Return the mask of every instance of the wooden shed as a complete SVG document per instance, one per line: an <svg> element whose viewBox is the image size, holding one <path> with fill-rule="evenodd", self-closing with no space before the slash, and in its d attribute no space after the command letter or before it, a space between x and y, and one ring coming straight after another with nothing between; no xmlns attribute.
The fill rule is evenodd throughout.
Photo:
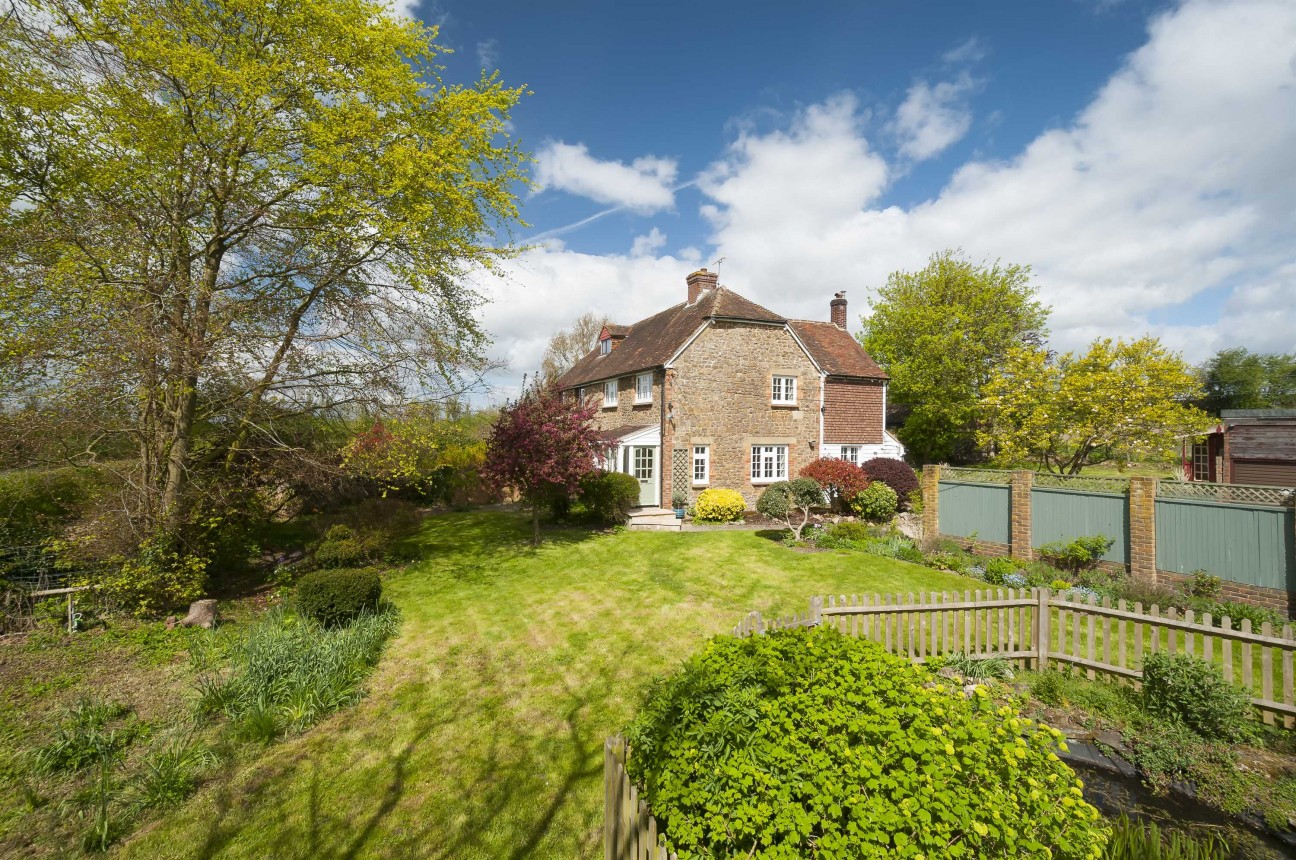
<svg viewBox="0 0 1296 860"><path fill-rule="evenodd" d="M1254 409L1250 410L1223 410L1218 426L1204 441L1191 443L1185 447L1184 468L1185 478L1192 481L1296 487L1296 409Z"/></svg>

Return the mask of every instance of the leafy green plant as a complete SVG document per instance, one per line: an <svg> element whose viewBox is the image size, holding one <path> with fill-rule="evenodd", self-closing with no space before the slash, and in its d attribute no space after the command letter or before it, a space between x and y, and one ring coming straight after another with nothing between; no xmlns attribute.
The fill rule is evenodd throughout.
<svg viewBox="0 0 1296 860"><path fill-rule="evenodd" d="M664 829L669 844L684 857L944 857L954 844L968 857L1098 857L1107 837L1099 812L1083 801L1076 777L1054 754L1061 735L994 704L982 686L969 699L876 644L824 628L787 630L743 639L717 637L673 675L653 684L627 734L632 749L628 767Z"/></svg>
<svg viewBox="0 0 1296 860"><path fill-rule="evenodd" d="M1113 821L1112 833L1104 855L1105 860L1228 860L1231 854L1227 841L1216 834L1196 837L1177 831L1163 832L1155 822L1138 823L1123 814Z"/></svg>
<svg viewBox="0 0 1296 860"><path fill-rule="evenodd" d="M199 706L200 714L223 714L236 724L236 733L243 737L267 742L283 733L301 732L327 715L359 699L366 679L398 624L393 610L364 614L345 626L326 627L277 607L266 612L242 639L230 645L226 653L195 648L194 658L198 672Z"/></svg>
<svg viewBox="0 0 1296 860"><path fill-rule="evenodd" d="M1218 599L1222 591L1222 579L1209 573L1203 569L1195 569L1191 574L1186 589L1189 596L1213 600Z"/></svg>
<svg viewBox="0 0 1296 860"><path fill-rule="evenodd" d="M694 520L703 523L725 523L741 519L746 509L746 503L741 494L735 490L720 488L708 488L699 494L694 504Z"/></svg>
<svg viewBox="0 0 1296 860"><path fill-rule="evenodd" d="M624 524L628 519L631 508L639 504L640 488L638 481L632 476L624 473L605 471L595 471L581 479L579 497L593 517L599 522L606 525Z"/></svg>
<svg viewBox="0 0 1296 860"><path fill-rule="evenodd" d="M972 559L963 552L950 552L938 551L925 554L922 560L927 566L960 574L968 572L972 565Z"/></svg>
<svg viewBox="0 0 1296 860"><path fill-rule="evenodd" d="M970 655L963 652L955 652L945 657L941 662L943 667L950 669L969 681L1000 680L1008 680L1014 678L1015 672L1011 662L1003 657Z"/></svg>
<svg viewBox="0 0 1296 860"><path fill-rule="evenodd" d="M216 756L210 749L195 742L189 737L175 738L161 749L148 754L131 780L130 787L133 795L132 808L136 813L157 809L164 809L177 806L194 792L204 772L216 764Z"/></svg>
<svg viewBox="0 0 1296 860"><path fill-rule="evenodd" d="M170 609L184 606L201 597L205 591L209 560L203 556L177 547L172 539L159 535L143 543L133 557L115 556L100 569L84 578L83 583L95 586L97 597L108 605L140 617L156 616Z"/></svg>
<svg viewBox="0 0 1296 860"><path fill-rule="evenodd" d="M327 626L345 623L368 611L374 611L378 607L382 591L380 578L376 570L367 569L328 569L311 572L302 577L297 586L296 600L300 609L306 616Z"/></svg>
<svg viewBox="0 0 1296 860"><path fill-rule="evenodd" d="M847 542L868 541L874 537L873 532L868 525L858 522L839 522L831 525L827 528L825 536L837 541Z"/></svg>
<svg viewBox="0 0 1296 860"><path fill-rule="evenodd" d="M890 520L896 512L898 498L895 491L885 483L881 481L874 481L855 495L851 502L851 507L857 516L873 522L884 522Z"/></svg>
<svg viewBox="0 0 1296 860"><path fill-rule="evenodd" d="M321 542L313 549L312 558L317 566L323 568L342 568L359 567L382 560L384 547L388 540L386 533L375 530L366 530L360 531L346 524L336 524L329 528Z"/></svg>
<svg viewBox="0 0 1296 860"><path fill-rule="evenodd" d="M1165 719L1182 723L1204 737L1238 739L1250 732L1251 700L1242 688L1226 681L1220 669L1211 663L1191 655L1156 652L1146 658L1143 665L1143 699L1148 712Z"/></svg>
<svg viewBox="0 0 1296 860"><path fill-rule="evenodd" d="M792 539L799 542L803 530L808 522L811 509L824 503L824 491L816 481L807 477L799 477L789 481L779 481L768 486L762 493L757 502L756 509L762 516L784 522L792 532Z"/></svg>
<svg viewBox="0 0 1296 860"><path fill-rule="evenodd" d="M994 585L1000 585L1004 584L1005 577L1018 573L1019 569L1018 563L1009 558L998 557L988 559L984 565L984 578L987 583Z"/></svg>
<svg viewBox="0 0 1296 860"><path fill-rule="evenodd" d="M1038 673L1031 678L1029 684L1029 691L1033 697L1046 704L1053 707L1061 707L1067 704L1067 688L1066 679L1060 672L1053 670L1046 670Z"/></svg>
<svg viewBox="0 0 1296 860"><path fill-rule="evenodd" d="M91 698L82 698L69 708L51 740L46 744L35 749L32 754L33 770L47 774L78 771L98 762L106 756L114 756L132 742L138 734L138 724L131 724L117 728L108 727L129 714L129 709L117 702Z"/></svg>
<svg viewBox="0 0 1296 860"><path fill-rule="evenodd" d="M883 483L893 490L899 502L907 502L915 492L920 493L919 481L913 468L903 461L888 457L876 457L862 463L860 467L870 481Z"/></svg>
<svg viewBox="0 0 1296 860"><path fill-rule="evenodd" d="M1044 544L1038 551L1044 561L1060 569L1076 573L1095 569L1116 541L1104 535L1099 534L1094 536L1080 537L1068 542L1056 541Z"/></svg>

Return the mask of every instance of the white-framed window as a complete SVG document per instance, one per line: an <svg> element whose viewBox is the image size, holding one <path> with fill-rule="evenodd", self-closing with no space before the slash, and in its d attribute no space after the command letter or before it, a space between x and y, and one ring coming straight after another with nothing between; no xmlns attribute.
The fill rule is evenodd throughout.
<svg viewBox="0 0 1296 860"><path fill-rule="evenodd" d="M652 403L652 373L642 373L635 376L635 404Z"/></svg>
<svg viewBox="0 0 1296 860"><path fill-rule="evenodd" d="M788 445L756 445L752 447L751 478L753 483L768 483L787 479L788 471Z"/></svg>
<svg viewBox="0 0 1296 860"><path fill-rule="evenodd" d="M612 348L612 342L610 337L599 341L599 349L600 355L606 355L610 353Z"/></svg>
<svg viewBox="0 0 1296 860"><path fill-rule="evenodd" d="M618 384L617 380L612 380L604 382L604 391L603 408L615 408L618 404Z"/></svg>
<svg viewBox="0 0 1296 860"><path fill-rule="evenodd" d="M796 404L796 377L774 375L772 379L772 402L776 404Z"/></svg>
<svg viewBox="0 0 1296 860"><path fill-rule="evenodd" d="M859 465L860 451L860 446L850 445L842 445L840 451L840 458L855 465Z"/></svg>
<svg viewBox="0 0 1296 860"><path fill-rule="evenodd" d="M585 399L585 390L582 386L576 389L576 399L578 403L583 404Z"/></svg>
<svg viewBox="0 0 1296 860"><path fill-rule="evenodd" d="M697 485L709 484L709 446L699 445L692 448L692 484Z"/></svg>

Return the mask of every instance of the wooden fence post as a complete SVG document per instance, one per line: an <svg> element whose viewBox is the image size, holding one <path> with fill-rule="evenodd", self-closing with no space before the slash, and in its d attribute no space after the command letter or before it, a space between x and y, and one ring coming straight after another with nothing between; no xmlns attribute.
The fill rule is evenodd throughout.
<svg viewBox="0 0 1296 860"><path fill-rule="evenodd" d="M1037 603L1035 609L1036 616L1033 625L1033 642L1035 654L1035 671L1043 671L1047 669L1050 637L1050 606L1049 602L1050 592L1049 588L1036 588Z"/></svg>
<svg viewBox="0 0 1296 860"><path fill-rule="evenodd" d="M809 605L808 622L808 626L819 626L822 621L822 612L824 604L824 600L822 596L810 597Z"/></svg>

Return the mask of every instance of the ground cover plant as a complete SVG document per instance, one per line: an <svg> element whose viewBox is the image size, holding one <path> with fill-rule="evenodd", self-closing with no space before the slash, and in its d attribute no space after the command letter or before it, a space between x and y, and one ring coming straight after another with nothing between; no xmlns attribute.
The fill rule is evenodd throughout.
<svg viewBox="0 0 1296 860"><path fill-rule="evenodd" d="M679 670L647 690L640 713L626 733L632 752L627 766L680 857L979 857L1098 858L1106 842L1106 828L1097 810L1080 799L1080 783L1056 755L1060 734L993 703L983 687L972 695L872 643L825 628L788 630L740 639L724 636L712 640Z"/></svg>
<svg viewBox="0 0 1296 860"><path fill-rule="evenodd" d="M772 615L804 610L808 594L859 591L962 590L974 581L881 557L834 553L795 554L749 531L600 533L576 529L553 530L538 550L529 546L530 528L526 515L485 511L427 517L409 546L423 559L384 576L384 595L402 611L402 625L367 684L368 696L300 735L285 737L219 780L208 780L195 797L117 849L126 857L188 856L204 851L224 857L285 857L584 858L602 857L602 741L627 725L642 689L753 608Z"/></svg>

